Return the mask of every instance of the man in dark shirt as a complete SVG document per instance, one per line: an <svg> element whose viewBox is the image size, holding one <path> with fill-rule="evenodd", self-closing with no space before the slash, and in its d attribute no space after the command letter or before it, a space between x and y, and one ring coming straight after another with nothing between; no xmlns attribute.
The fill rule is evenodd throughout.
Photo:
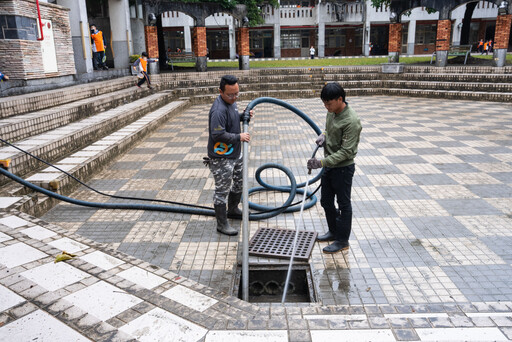
<svg viewBox="0 0 512 342"><path fill-rule="evenodd" d="M214 102L209 113L209 126L208 155L210 159L209 167L214 177L215 185L215 190L213 198L217 223L217 231L227 235L238 235L238 230L230 226L227 220L227 214L239 216L243 213L238 207L242 194L243 168L241 148L242 142L250 142L250 133L241 133L241 116L238 111L236 101L239 95L239 87L237 77L230 75L226 75L221 78L219 89L220 94ZM228 207L226 212L226 202Z"/></svg>

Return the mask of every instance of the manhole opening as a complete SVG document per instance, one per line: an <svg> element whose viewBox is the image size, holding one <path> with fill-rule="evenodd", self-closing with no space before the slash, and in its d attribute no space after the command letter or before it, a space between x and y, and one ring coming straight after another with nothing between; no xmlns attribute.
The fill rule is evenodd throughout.
<svg viewBox="0 0 512 342"><path fill-rule="evenodd" d="M254 269L249 269L249 302L256 303L272 303L281 302L286 279L287 267L268 267L264 268L260 267L256 268L252 267ZM292 269L290 279L288 292L286 298L286 302L301 303L307 303L316 301L312 279L310 270L308 266L297 266ZM242 300L241 268L238 267L234 290L234 294Z"/></svg>

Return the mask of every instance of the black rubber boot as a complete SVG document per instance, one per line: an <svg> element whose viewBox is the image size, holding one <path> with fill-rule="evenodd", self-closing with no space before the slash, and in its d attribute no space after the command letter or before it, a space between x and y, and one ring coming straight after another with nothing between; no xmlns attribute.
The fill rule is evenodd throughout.
<svg viewBox="0 0 512 342"><path fill-rule="evenodd" d="M327 241L331 241L335 240L335 235L330 231L328 231L328 232L322 235L318 235L316 239L318 241L322 242Z"/></svg>
<svg viewBox="0 0 512 342"><path fill-rule="evenodd" d="M233 216L242 216L242 212L238 207L239 204L241 199L242 193L238 193L230 192L228 198L228 215Z"/></svg>
<svg viewBox="0 0 512 342"><path fill-rule="evenodd" d="M352 212L342 212L336 219L336 224L335 241L330 245L324 248L322 252L330 254L340 252L349 249L349 239L351 232Z"/></svg>
<svg viewBox="0 0 512 342"><path fill-rule="evenodd" d="M215 210L215 214L217 222L217 231L221 233L229 236L233 236L238 234L238 230L235 229L230 226L227 219L226 204L221 204L223 205L216 205L214 206Z"/></svg>

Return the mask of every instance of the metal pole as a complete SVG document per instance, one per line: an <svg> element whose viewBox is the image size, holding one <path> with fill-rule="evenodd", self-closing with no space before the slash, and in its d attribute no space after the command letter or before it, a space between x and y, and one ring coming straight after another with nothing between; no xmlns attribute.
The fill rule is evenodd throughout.
<svg viewBox="0 0 512 342"><path fill-rule="evenodd" d="M293 262L297 247L297 243L299 232L299 227L303 219L303 212L304 206L307 196L309 181L309 177L306 182L304 190L303 199L301 205L298 224L296 226L295 237L294 235L292 254L291 256L287 274L281 303L283 304L285 303L287 291L289 286L289 282L291 277Z"/></svg>
<svg viewBox="0 0 512 342"><path fill-rule="evenodd" d="M297 243L299 232L299 228L303 220L303 214L304 206L306 201L308 190L309 181L309 177L308 177L305 184L304 189L303 197L301 205L298 224L296 224L296 229L294 238L292 246L293 246L289 265L287 274L281 303L283 304L285 303L287 291L289 286L289 282L291 277L293 262L297 247ZM312 158L314 158L319 147L317 145L313 153ZM312 174L311 173L311 169L308 170L308 175Z"/></svg>
<svg viewBox="0 0 512 342"><path fill-rule="evenodd" d="M242 298L245 302L249 300L249 268L248 261L249 239L249 203L248 199L249 195L248 186L248 142L243 141L243 191L242 196L243 200L242 221L242 293ZM248 133L249 110L245 109L243 116L243 132Z"/></svg>

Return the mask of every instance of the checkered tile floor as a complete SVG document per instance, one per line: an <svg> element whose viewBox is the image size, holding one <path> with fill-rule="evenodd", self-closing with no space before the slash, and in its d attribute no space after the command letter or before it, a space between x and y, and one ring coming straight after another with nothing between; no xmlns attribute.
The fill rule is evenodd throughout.
<svg viewBox="0 0 512 342"><path fill-rule="evenodd" d="M512 137L512 104L377 96L347 98L361 117L363 127L352 196L354 215L351 249L346 254L324 255L321 251L325 243L316 244L310 261L318 299L324 304L351 305L392 304L435 305L439 304L512 301ZM60 204L42 218L95 241L110 243L119 250L211 287L230 292L234 278L240 237L221 236L216 232L214 217L155 212L98 210ZM91 186L110 194L155 198L211 206L214 184L208 169L203 166L202 157L206 155L208 105L196 105L171 120L89 182ZM249 185L255 187L254 173L256 168L265 162L279 162L292 169L300 183L308 177L305 164L314 147L315 133L293 113L273 105L264 104L256 107L256 115L250 127L253 139L250 145ZM322 128L325 121L325 110L319 98L287 101L305 112ZM301 224L296 213L282 215L268 220L250 223L251 236L260 227L294 228ZM321 233L327 230L322 208L318 204L304 213L305 228ZM286 200L287 194L264 192L251 196L251 201L263 204L278 205ZM71 197L98 202L111 201L82 187ZM262 174L271 184L287 184L287 179L280 172L269 170ZM232 221L233 225L240 226L240 221Z"/></svg>

